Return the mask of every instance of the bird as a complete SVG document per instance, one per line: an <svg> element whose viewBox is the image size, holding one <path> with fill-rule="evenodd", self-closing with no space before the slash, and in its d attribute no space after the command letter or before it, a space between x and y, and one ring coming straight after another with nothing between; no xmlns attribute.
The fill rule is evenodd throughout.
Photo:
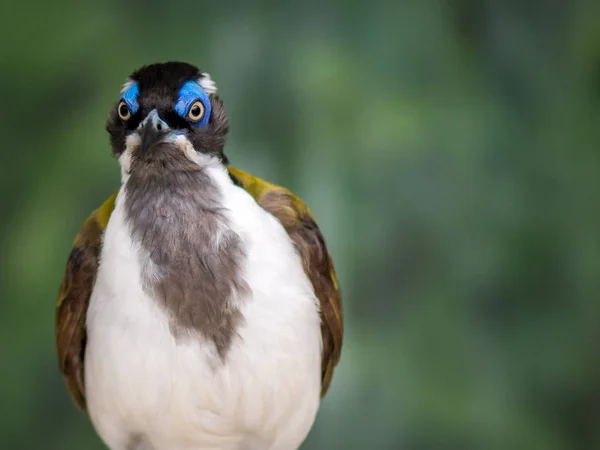
<svg viewBox="0 0 600 450"><path fill-rule="evenodd" d="M112 450L288 450L298 448L307 437L341 356L343 329L341 296L334 265L323 235L307 205L291 191L231 166L223 150L230 125L214 79L191 64L174 61L149 64L134 71L124 84L105 122L112 151L120 166L121 186L87 217L74 240L59 289L55 318L55 333L59 367L72 400L87 415L101 440Z"/></svg>

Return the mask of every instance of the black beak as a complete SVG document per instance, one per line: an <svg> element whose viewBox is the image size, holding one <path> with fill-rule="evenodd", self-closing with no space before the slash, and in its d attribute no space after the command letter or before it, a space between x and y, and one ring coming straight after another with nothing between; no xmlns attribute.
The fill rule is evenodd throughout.
<svg viewBox="0 0 600 450"><path fill-rule="evenodd" d="M141 151L145 152L155 145L161 142L161 141L168 132L162 127L160 122L158 123L154 123L151 121L147 121L149 122L145 123L139 133L141 138Z"/></svg>

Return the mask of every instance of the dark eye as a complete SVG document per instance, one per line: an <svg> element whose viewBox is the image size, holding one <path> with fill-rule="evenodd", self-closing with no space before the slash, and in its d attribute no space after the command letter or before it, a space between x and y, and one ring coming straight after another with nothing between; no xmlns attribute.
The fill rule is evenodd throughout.
<svg viewBox="0 0 600 450"><path fill-rule="evenodd" d="M131 113L127 105L124 101L121 101L118 106L118 113L120 118L125 121L129 119L131 117Z"/></svg>
<svg viewBox="0 0 600 450"><path fill-rule="evenodd" d="M197 122L201 120L203 118L205 110L204 105L199 101L195 101L191 106L188 113L188 119L193 122Z"/></svg>

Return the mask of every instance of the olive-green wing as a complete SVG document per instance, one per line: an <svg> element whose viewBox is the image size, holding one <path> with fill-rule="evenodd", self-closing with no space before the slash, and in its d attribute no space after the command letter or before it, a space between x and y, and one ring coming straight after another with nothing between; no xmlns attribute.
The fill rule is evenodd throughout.
<svg viewBox="0 0 600 450"><path fill-rule="evenodd" d="M228 168L232 179L253 196L259 205L272 214L281 222L298 249L305 271L310 279L320 303L322 322L321 328L323 345L322 356L322 396L326 393L332 378L333 371L340 358L343 333L341 299L334 268L323 237L309 210L299 198L284 188L274 185L236 169ZM83 366L86 338L85 322L89 301L95 280L103 234L114 207L116 192L84 222L77 236L67 263L58 298L56 316L56 341L60 369L66 381L68 391L78 406L85 410L85 392L83 378Z"/></svg>
<svg viewBox="0 0 600 450"><path fill-rule="evenodd" d="M116 192L99 208L92 212L82 226L76 238L67 262L58 297L56 315L56 342L60 369L66 381L67 388L75 403L81 408L85 410L86 404L83 377L83 365L86 340L86 330L85 325L87 310L97 271L103 234L114 206Z"/></svg>
<svg viewBox="0 0 600 450"><path fill-rule="evenodd" d="M322 385L321 396L325 395L331 382L333 371L340 358L343 334L342 311L340 292L333 264L324 239L309 210L302 200L287 189L274 185L237 169L228 167L229 173L235 183L246 190L256 201L263 208L274 216L280 221L295 245L300 255L304 269L312 284L316 295L320 302L321 316L321 329L323 346L322 353Z"/></svg>

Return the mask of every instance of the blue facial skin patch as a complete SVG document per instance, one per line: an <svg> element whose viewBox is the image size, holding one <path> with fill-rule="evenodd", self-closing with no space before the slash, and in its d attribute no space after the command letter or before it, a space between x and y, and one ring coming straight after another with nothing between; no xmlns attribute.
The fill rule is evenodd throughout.
<svg viewBox="0 0 600 450"><path fill-rule="evenodd" d="M175 105L174 109L181 117L186 118L191 106L195 101L200 100L204 106L205 110L204 117L199 122L191 124L194 126L206 126L209 120L211 113L211 104L209 96L199 84L193 81L188 81L183 85L179 91L179 97Z"/></svg>
<svg viewBox="0 0 600 450"><path fill-rule="evenodd" d="M138 98L139 90L137 82L134 82L122 95L122 100L125 101L131 113L134 114L138 111L139 107Z"/></svg>

